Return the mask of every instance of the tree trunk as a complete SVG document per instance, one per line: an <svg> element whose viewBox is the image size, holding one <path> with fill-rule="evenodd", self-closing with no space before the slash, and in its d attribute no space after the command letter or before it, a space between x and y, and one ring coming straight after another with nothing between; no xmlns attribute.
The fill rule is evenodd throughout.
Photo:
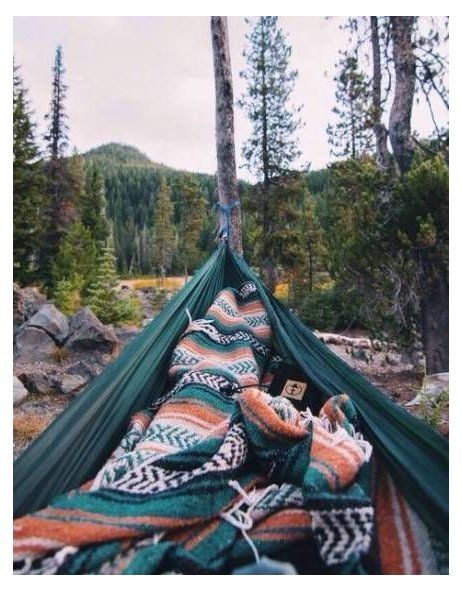
<svg viewBox="0 0 462 591"><path fill-rule="evenodd" d="M216 139L217 161L218 192L220 205L229 212L229 234L228 239L230 247L242 257L242 231L241 208L238 202L238 191L236 169L234 134L233 91L227 25L227 17L213 16L211 20L211 28L214 64L216 104Z"/></svg>
<svg viewBox="0 0 462 591"><path fill-rule="evenodd" d="M380 166L384 168L388 168L390 161L390 156L387 145L387 138L388 134L385 126L382 122L382 116L383 112L382 103L382 79L381 60L380 45L377 16L370 16L371 31L371 35L373 62L373 89L372 93L373 129L376 140L377 160Z"/></svg>
<svg viewBox="0 0 462 591"><path fill-rule="evenodd" d="M413 152L413 144L411 140L411 119L415 88L416 77L415 68L415 58L412 41L412 35L415 17L411 16L396 16L391 18L391 32L393 43L393 57L395 77L395 91L390 113L389 126L390 139L400 174L404 174L409 169Z"/></svg>
<svg viewBox="0 0 462 591"><path fill-rule="evenodd" d="M426 361L426 373L431 374L449 371L449 288L447 278L441 275L434 278L423 286L423 295L421 301L421 327L423 344Z"/></svg>

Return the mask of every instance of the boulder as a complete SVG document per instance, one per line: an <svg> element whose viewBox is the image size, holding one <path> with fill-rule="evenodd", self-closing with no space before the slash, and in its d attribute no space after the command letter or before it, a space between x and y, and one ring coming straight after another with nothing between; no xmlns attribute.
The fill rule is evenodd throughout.
<svg viewBox="0 0 462 591"><path fill-rule="evenodd" d="M449 392L449 372L444 372L442 373L432 374L424 377L421 391L409 402L405 405L409 407L419 405L424 398L427 402L436 403L440 395L444 392Z"/></svg>
<svg viewBox="0 0 462 591"><path fill-rule="evenodd" d="M33 371L26 371L18 375L19 380L21 381L29 392L41 394L47 394L55 390L57 386L56 382L57 374L56 372L49 372L37 371L31 370Z"/></svg>
<svg viewBox="0 0 462 591"><path fill-rule="evenodd" d="M15 334L21 325L25 322L25 318L24 297L23 292L17 284L13 284L13 333Z"/></svg>
<svg viewBox="0 0 462 591"><path fill-rule="evenodd" d="M83 308L69 318L69 337L65 348L71 352L83 352L112 353L118 345L118 341L116 335L112 326L106 326L91 312L89 308Z"/></svg>
<svg viewBox="0 0 462 591"><path fill-rule="evenodd" d="M21 290L24 302L25 321L29 319L45 305L48 303L46 296L39 291L36 287L26 287Z"/></svg>
<svg viewBox="0 0 462 591"><path fill-rule="evenodd" d="M52 338L42 329L29 326L26 323L19 331L16 336L16 352L19 358L29 362L42 361L47 361L56 351L56 345Z"/></svg>
<svg viewBox="0 0 462 591"><path fill-rule="evenodd" d="M89 380L93 379L102 369L98 366L93 367L83 361L78 361L78 362L68 367L64 372L71 375L76 375L85 378Z"/></svg>
<svg viewBox="0 0 462 591"><path fill-rule="evenodd" d="M425 392L425 394L431 398L437 398L440 394L444 392L449 391L449 372L444 372L425 376L422 388Z"/></svg>
<svg viewBox="0 0 462 591"><path fill-rule="evenodd" d="M13 378L13 406L19 405L28 395L28 391L20 380L15 376Z"/></svg>
<svg viewBox="0 0 462 591"><path fill-rule="evenodd" d="M59 311L53 304L46 304L41 307L39 311L34 314L27 322L25 326L30 327L39 328L46 332L57 344L61 344L69 337L69 325L66 316Z"/></svg>
<svg viewBox="0 0 462 591"><path fill-rule="evenodd" d="M57 386L59 390L62 394L69 395L77 393L80 390L88 383L89 379L88 377L83 376L75 374L75 375L64 373L58 378L57 382Z"/></svg>

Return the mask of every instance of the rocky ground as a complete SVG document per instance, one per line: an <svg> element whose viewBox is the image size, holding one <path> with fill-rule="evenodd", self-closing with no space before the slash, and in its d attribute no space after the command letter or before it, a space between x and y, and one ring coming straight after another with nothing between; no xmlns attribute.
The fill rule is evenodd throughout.
<svg viewBox="0 0 462 591"><path fill-rule="evenodd" d="M173 293L173 289L154 287L144 283L132 285L121 285L122 292L128 289L140 300L143 318L140 326L113 327L104 325L85 307L69 318L63 315L34 288L14 289L15 354L14 359L14 408L13 412L14 456L19 455L73 399L85 386L89 384L154 315ZM428 397L411 406L409 404L421 390L423 377L422 360L419 356L410 357L389 346L370 341L364 334L346 334L338 335L317 333L327 346L389 396L408 411L422 416L445 436L449 434L449 400L440 396L429 401ZM443 386L437 384L439 391L447 388L443 379Z"/></svg>

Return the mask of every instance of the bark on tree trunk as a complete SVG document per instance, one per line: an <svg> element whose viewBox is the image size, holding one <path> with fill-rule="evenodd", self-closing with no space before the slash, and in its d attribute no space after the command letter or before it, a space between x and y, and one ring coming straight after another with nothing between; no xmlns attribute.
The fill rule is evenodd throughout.
<svg viewBox="0 0 462 591"><path fill-rule="evenodd" d="M222 16L212 16L211 21L211 28L214 64L216 104L216 139L218 188L219 202L225 208L229 208L229 234L228 239L230 247L242 257L242 233L241 206L237 204L238 196L234 136L233 90L228 37L227 18Z"/></svg>
<svg viewBox="0 0 462 591"><path fill-rule="evenodd" d="M426 370L427 374L445 372L449 371L449 288L447 278L442 275L431 280L431 282L424 285L423 294L421 301L421 311L422 319L421 321L422 337L426 362Z"/></svg>
<svg viewBox="0 0 462 591"><path fill-rule="evenodd" d="M411 140L411 118L416 79L415 66L415 56L412 41L412 33L415 20L415 16L393 16L391 20L391 34L393 42L393 58L395 77L395 91L389 119L389 133L394 155L399 169L400 174L404 174L409 168L413 152L413 144Z"/></svg>
<svg viewBox="0 0 462 591"><path fill-rule="evenodd" d="M373 119L373 129L376 140L377 160L380 166L384 168L388 168L390 161L390 156L387 145L387 140L388 134L385 126L382 122L382 116L383 112L382 103L382 78L381 59L380 44L378 26L378 21L376 16L370 16L371 32L371 36L373 60L373 90L372 97Z"/></svg>

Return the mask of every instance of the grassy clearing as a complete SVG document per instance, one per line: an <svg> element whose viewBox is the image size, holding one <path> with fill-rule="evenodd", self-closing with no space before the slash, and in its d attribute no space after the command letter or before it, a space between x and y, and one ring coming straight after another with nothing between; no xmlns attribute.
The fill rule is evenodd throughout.
<svg viewBox="0 0 462 591"><path fill-rule="evenodd" d="M179 290L185 285L185 277L171 277L167 277L163 279L159 277L121 280L120 285L129 287L134 290L140 290L152 288L161 288L169 290Z"/></svg>

